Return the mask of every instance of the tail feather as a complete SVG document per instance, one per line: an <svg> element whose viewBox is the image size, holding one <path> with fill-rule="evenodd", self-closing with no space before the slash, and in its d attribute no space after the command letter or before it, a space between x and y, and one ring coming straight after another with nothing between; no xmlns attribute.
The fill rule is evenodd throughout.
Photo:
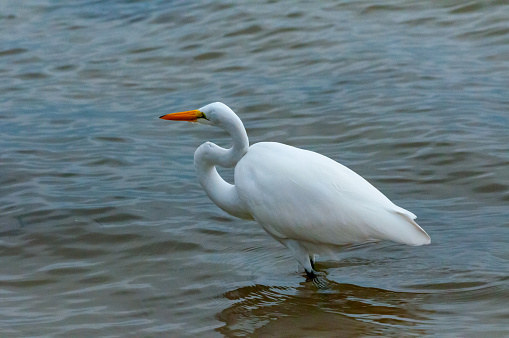
<svg viewBox="0 0 509 338"><path fill-rule="evenodd" d="M431 243L431 239L429 235L417 224L415 220L417 217L412 213L402 208L397 207L399 208L395 210L394 209L393 213L402 217L406 222L411 224L412 227L405 227L405 229L410 231L404 231L402 238L404 243L410 245L417 246L426 245Z"/></svg>

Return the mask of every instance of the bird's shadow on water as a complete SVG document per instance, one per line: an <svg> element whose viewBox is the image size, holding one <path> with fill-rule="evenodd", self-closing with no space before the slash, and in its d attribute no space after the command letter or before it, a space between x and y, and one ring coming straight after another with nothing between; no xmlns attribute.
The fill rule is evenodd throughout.
<svg viewBox="0 0 509 338"><path fill-rule="evenodd" d="M230 306L217 314L216 318L225 324L215 330L226 336L281 336L285 337L314 336L398 335L405 334L423 335L428 333L424 327L433 311L425 310L420 306L424 294L392 291L376 288L333 282L321 276L323 282L327 284L326 288L320 287L308 280L300 283L298 287L257 285L242 287L225 293L224 297L235 302Z"/></svg>

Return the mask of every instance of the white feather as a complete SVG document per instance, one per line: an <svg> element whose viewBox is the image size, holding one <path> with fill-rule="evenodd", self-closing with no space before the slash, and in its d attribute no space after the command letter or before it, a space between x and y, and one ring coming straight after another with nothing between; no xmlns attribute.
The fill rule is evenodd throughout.
<svg viewBox="0 0 509 338"><path fill-rule="evenodd" d="M414 220L416 216L406 210L395 205L384 195L363 178L348 168L320 154L278 143L262 142L252 146L235 167L235 183L240 199L249 209L254 219L264 226L265 230L276 238L296 240L319 244L339 245L384 239L411 245L430 244L430 238Z"/></svg>
<svg viewBox="0 0 509 338"><path fill-rule="evenodd" d="M224 104L216 102L197 110L165 115L160 118L171 120L184 120L214 125L227 131L233 139L233 146L228 150L209 142L203 144L195 151L195 164L200 183L212 201L223 210L235 216L246 219L254 219L273 237L288 247L294 256L305 269L309 276L314 278L312 265L315 253L327 252L333 247L346 244L383 240L389 240L414 246L430 244L430 236L413 220L417 217L410 212L395 205L383 194L355 172L325 156L279 143L265 142L255 144L250 147L244 126L236 114ZM221 178L216 169L216 165L235 168L234 176L235 184L229 184Z"/></svg>

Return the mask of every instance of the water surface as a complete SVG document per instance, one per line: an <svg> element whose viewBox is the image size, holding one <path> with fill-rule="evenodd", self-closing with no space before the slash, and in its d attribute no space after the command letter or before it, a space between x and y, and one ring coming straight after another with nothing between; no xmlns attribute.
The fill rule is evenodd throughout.
<svg viewBox="0 0 509 338"><path fill-rule="evenodd" d="M8 1L0 4L0 271L0 331L4 337L53 336L242 336L246 335L301 336L383 335L502 336L509 335L509 98L509 6L502 1L391 1L255 2L241 5L228 2L90 1ZM244 120L251 142L276 141L319 152L350 167L369 180L397 204L414 212L432 239L432 245L417 248L385 243L346 248L338 261L319 259L318 268L331 284L328 290L318 290L306 280L288 251L264 233L256 223L235 219L213 205L195 180L193 150L207 139L226 146L229 138L220 130L201 125L173 124L157 119L164 113L198 108L212 101L224 101ZM231 180L230 170L221 172Z"/></svg>

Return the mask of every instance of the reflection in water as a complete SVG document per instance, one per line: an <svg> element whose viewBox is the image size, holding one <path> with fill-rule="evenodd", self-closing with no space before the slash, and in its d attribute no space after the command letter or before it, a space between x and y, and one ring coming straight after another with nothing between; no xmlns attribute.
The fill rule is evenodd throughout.
<svg viewBox="0 0 509 338"><path fill-rule="evenodd" d="M327 281L328 286L327 290L317 290L316 286L309 282L302 282L298 288L258 285L248 286L227 292L223 295L236 303L217 314L216 318L226 324L216 330L227 336L241 336L253 333L259 336L269 333L278 336L322 336L327 334L331 336L396 334L401 332L417 334L426 334L425 330L417 326L426 321L432 312L419 307L419 302L423 295L418 293L396 292L381 289Z"/></svg>

